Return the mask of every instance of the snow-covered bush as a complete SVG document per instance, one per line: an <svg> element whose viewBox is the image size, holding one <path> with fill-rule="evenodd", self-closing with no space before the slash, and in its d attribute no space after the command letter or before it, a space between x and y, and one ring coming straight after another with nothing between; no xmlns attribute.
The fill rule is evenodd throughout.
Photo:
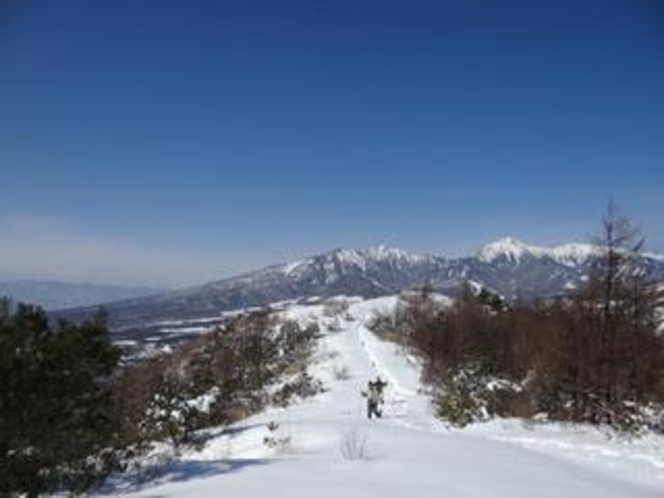
<svg viewBox="0 0 664 498"><path fill-rule="evenodd" d="M267 428L269 432L269 435L265 437L263 441L264 445L273 450L277 455L284 455L294 453L293 438L289 431L283 428L280 424L275 421L272 421L267 424Z"/></svg>
<svg viewBox="0 0 664 498"><path fill-rule="evenodd" d="M394 342L398 342L399 336L399 332L398 323L394 315L384 314L378 314L367 324L367 328L376 334L376 335L385 340L389 340Z"/></svg>
<svg viewBox="0 0 664 498"><path fill-rule="evenodd" d="M343 381L347 381L348 380L352 377L349 369L347 365L343 365L341 366L336 366L334 369L334 376L335 380Z"/></svg>
<svg viewBox="0 0 664 498"><path fill-rule="evenodd" d="M306 398L321 393L324 389L320 380L316 379L305 370L293 379L284 383L272 396L272 401L275 405L285 407L295 398Z"/></svg>
<svg viewBox="0 0 664 498"><path fill-rule="evenodd" d="M481 385L481 381L472 373L461 371L456 374L452 375L443 382L435 399L437 416L454 426L463 427L476 421L486 419L488 414L486 409L488 393L485 387Z"/></svg>
<svg viewBox="0 0 664 498"><path fill-rule="evenodd" d="M168 439L177 451L182 445L196 444L195 431L204 425L204 414L192 400L192 394L191 387L186 384L184 380L171 375L164 378L151 402L146 415L145 423L150 424L154 435L161 439Z"/></svg>
<svg viewBox="0 0 664 498"><path fill-rule="evenodd" d="M349 303L347 299L342 297L333 297L335 298L330 298L324 301L324 305L323 312L324 316L331 317L338 317L343 315L347 311L349 307Z"/></svg>
<svg viewBox="0 0 664 498"><path fill-rule="evenodd" d="M503 379L498 379L490 375L484 374L481 366L471 364L453 373L449 373L439 384L435 398L436 415L454 426L463 427L471 423L486 420L495 416L520 417L528 418L534 416L536 412L532 401L520 386Z"/></svg>

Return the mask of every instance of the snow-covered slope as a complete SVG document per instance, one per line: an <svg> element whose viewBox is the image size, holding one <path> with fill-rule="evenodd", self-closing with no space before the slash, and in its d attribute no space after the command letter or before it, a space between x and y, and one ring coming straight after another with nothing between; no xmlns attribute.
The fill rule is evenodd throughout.
<svg viewBox="0 0 664 498"><path fill-rule="evenodd" d="M272 409L236 425L226 433L211 431L211 438L201 451L189 451L167 466L153 468L146 478L119 478L110 483L105 492L130 496L191 497L286 497L290 498L369 497L540 498L619 498L661 497L664 489L664 439L656 437L631 442L610 440L595 430L554 425L528 427L512 421L474 426L466 430L450 430L433 416L429 400L421 391L417 361L399 351L393 344L380 341L364 325L377 312L393 310L397 297L387 297L368 301L353 299L347 311L331 317L323 305L287 307L282 313L301 322L319 322L323 332L312 373L324 382L327 392L284 409ZM389 381L383 419L367 421L361 392L368 381L378 375ZM283 442L275 448L266 447L264 438L271 435L266 426L271 420L280 424L275 437Z"/></svg>

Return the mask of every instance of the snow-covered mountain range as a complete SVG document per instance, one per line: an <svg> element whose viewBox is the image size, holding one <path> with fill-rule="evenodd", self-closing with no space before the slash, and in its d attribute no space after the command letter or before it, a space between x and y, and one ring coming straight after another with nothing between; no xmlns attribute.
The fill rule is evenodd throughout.
<svg viewBox="0 0 664 498"><path fill-rule="evenodd" d="M426 254L414 254L394 248L379 246L363 250L341 249L284 264L280 264L199 286L143 298L132 299L109 304L108 308L115 327L132 327L157 321L200 318L216 316L225 311L314 296L327 297L344 294L368 298L394 294L402 290L429 283L440 293L452 295L462 281L471 281L511 300L526 300L557 295L582 285L599 250L592 245L576 243L550 248L531 246L509 237L483 246L474 256L455 258ZM664 257L644 254L643 264L651 268L656 277L664 280ZM79 309L68 314L74 318L90 312L90 309Z"/></svg>

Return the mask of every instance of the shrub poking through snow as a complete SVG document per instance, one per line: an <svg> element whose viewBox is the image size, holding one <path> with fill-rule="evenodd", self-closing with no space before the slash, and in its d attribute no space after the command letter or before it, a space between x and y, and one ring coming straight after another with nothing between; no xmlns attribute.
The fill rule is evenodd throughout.
<svg viewBox="0 0 664 498"><path fill-rule="evenodd" d="M352 430L345 433L342 437L339 448L342 458L347 461L351 461L368 460L367 443L367 438L356 430Z"/></svg>
<svg viewBox="0 0 664 498"><path fill-rule="evenodd" d="M454 426L463 427L473 422L485 419L487 415L488 393L474 372L469 372L462 370L444 381L436 398L436 412L439 417L447 421Z"/></svg>
<svg viewBox="0 0 664 498"><path fill-rule="evenodd" d="M324 391L322 383L309 374L305 369L296 376L283 384L272 396L272 403L278 406L285 407L289 405L294 398L304 398L316 395Z"/></svg>
<svg viewBox="0 0 664 498"><path fill-rule="evenodd" d="M177 452L180 447L195 443L195 430L201 426L203 414L191 401L191 395L187 385L175 376L166 376L162 381L148 409L147 419L160 438L169 440Z"/></svg>
<svg viewBox="0 0 664 498"><path fill-rule="evenodd" d="M349 307L349 303L346 298L340 297L335 298L330 298L324 301L324 316L331 317L340 317L346 313Z"/></svg>
<svg viewBox="0 0 664 498"><path fill-rule="evenodd" d="M337 380L341 381L345 381L350 380L352 376L351 375L349 368L345 365L341 366L339 366L335 367L334 372L334 378Z"/></svg>
<svg viewBox="0 0 664 498"><path fill-rule="evenodd" d="M270 421L266 426L269 432L268 436L264 437L263 441L264 445L273 450L278 454L288 454L293 452L292 437L290 434L283 434L280 424L275 421Z"/></svg>

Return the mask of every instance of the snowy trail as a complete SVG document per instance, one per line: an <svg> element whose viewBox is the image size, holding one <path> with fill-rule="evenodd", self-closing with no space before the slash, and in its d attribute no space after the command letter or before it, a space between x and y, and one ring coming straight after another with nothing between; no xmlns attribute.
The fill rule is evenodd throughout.
<svg viewBox="0 0 664 498"><path fill-rule="evenodd" d="M536 497L631 498L664 496L664 467L657 469L660 461L623 464L621 457L614 468L604 460L576 460L565 454L574 451L574 441L541 438L535 433L525 435L517 431L487 430L450 431L433 416L429 400L421 393L418 367L394 345L379 340L364 325L374 311L391 303L384 299L354 304L349 310L350 318L337 330L325 330L320 342L318 360L312 371L329 389L326 393L284 409L272 409L239 424L234 434L214 437L202 451L188 453L166 473L142 487L130 486L116 488L116 492L127 492L129 496L177 497L184 496L281 497L374 497L391 498L400 496L465 498L504 497ZM388 381L384 419L368 421L365 417L364 399L359 394L376 374ZM290 437L291 443L277 451L264 447L263 438L268 434L265 426L271 419L281 424L277 435ZM290 309L287 314L300 320L318 320L324 327L331 323L318 306L301 307ZM362 442L363 458L350 460L342 456L341 446L351 440L352 433ZM546 446L546 441L562 444L558 449ZM526 435L533 440L524 442Z"/></svg>

